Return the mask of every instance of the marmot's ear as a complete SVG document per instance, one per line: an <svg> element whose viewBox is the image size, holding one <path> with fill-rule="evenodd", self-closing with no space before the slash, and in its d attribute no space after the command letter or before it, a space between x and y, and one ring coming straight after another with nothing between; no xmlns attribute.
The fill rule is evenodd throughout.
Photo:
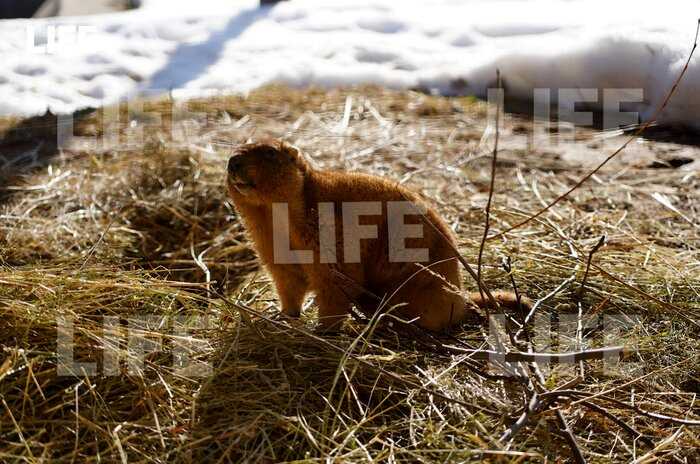
<svg viewBox="0 0 700 464"><path fill-rule="evenodd" d="M305 157L301 150L297 147L284 141L280 141L279 148L280 151L285 154L291 159L295 161L305 161Z"/></svg>
<svg viewBox="0 0 700 464"><path fill-rule="evenodd" d="M283 141L280 141L279 148L281 152L286 154L293 160L297 163L302 170L306 170L310 167L314 167L313 163L301 149L293 145Z"/></svg>
<svg viewBox="0 0 700 464"><path fill-rule="evenodd" d="M279 151L287 155L293 159L297 159L302 158L301 150L295 146L283 141L279 141Z"/></svg>

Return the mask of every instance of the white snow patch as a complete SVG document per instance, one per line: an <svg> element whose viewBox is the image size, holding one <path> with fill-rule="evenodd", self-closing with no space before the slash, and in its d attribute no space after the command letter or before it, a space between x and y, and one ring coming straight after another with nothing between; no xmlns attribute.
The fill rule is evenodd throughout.
<svg viewBox="0 0 700 464"><path fill-rule="evenodd" d="M289 0L273 7L259 8L257 0L144 0L142 8L126 12L86 17L0 21L0 114L30 115L46 111L67 112L87 106L99 106L130 95L180 89L191 95L214 89L242 93L269 82L331 86L373 82L395 88L419 87L445 94L484 94L495 83L496 68L501 70L509 95L529 100L534 88L573 89L641 88L645 99L634 108L647 118L661 102L682 69L691 47L700 5L695 1L678 1L663 7L657 1L621 0L462 0ZM700 127L700 59L695 59L662 121ZM36 48L47 45L50 29L59 25L92 27L89 39L59 49L55 54L35 53L27 45L27 29L34 29Z"/></svg>

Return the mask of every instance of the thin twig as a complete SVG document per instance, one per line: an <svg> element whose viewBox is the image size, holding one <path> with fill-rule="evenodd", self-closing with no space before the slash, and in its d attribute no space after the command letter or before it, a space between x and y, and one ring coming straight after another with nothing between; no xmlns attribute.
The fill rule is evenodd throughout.
<svg viewBox="0 0 700 464"><path fill-rule="evenodd" d="M543 297L535 302L528 313L525 317L523 321L523 327L517 332L515 336L516 340L525 332L525 328L529 323L534 316L536 312L540 305L552 298L565 289L570 284L575 281L575 274L566 279L558 286L548 294Z"/></svg>
<svg viewBox="0 0 700 464"><path fill-rule="evenodd" d="M472 359L479 360L493 360L497 359L511 363L519 362L552 363L565 364L578 362L584 360L607 360L613 354L617 354L620 359L626 359L639 352L622 346L617 346L559 353L531 352L519 352L515 351L503 352L492 350L485 350L467 349L452 345L443 345L443 347L456 353L463 354L468 354Z"/></svg>
<svg viewBox="0 0 700 464"><path fill-rule="evenodd" d="M653 441L646 437L640 432L615 415L599 405L589 401L585 401L580 404L605 417L615 423L634 437L634 439L640 439L649 445L653 445Z"/></svg>
<svg viewBox="0 0 700 464"><path fill-rule="evenodd" d="M518 315L521 319L519 322L524 325L525 315L521 312L524 308L522 304L522 299L521 294L515 280L512 270L512 264L511 257L507 256L502 262L502 266L505 272L507 273L516 298L516 305L518 309Z"/></svg>
<svg viewBox="0 0 700 464"><path fill-rule="evenodd" d="M529 423L531 417L543 410L546 404L540 401L539 396L536 392L531 396L526 409L514 423L501 435L500 440L502 442L506 442L513 439L518 432Z"/></svg>
<svg viewBox="0 0 700 464"><path fill-rule="evenodd" d="M531 392L531 396L528 409L521 416L503 435L504 438L512 439L522 427L530 421L532 416L536 415L547 407L541 400L540 393L544 388L545 378L537 362L532 362L528 365L530 374L534 373L538 383L530 377L528 385ZM561 431L564 435L571 451L572 456L577 464L585 464L586 460L578 444L575 436L565 417L563 411L557 409L555 414ZM534 311L527 316L521 317L523 323L519 332L524 331L529 352L525 354L535 357L542 356L544 353L535 353L531 337L527 329L526 318L535 312ZM517 286L512 276L510 258L503 264L510 276L512 284L517 295ZM517 334L509 334L514 345L518 344ZM575 354L574 357L567 357L563 359L567 362L576 362ZM589 350L585 355L599 355L602 353L593 353L597 350ZM579 355L579 363L584 362ZM536 361L537 358L532 358Z"/></svg>
<svg viewBox="0 0 700 464"><path fill-rule="evenodd" d="M607 236L603 235L589 253L583 279L577 295L577 296L580 301L583 296L585 289L593 257L594 254L605 244Z"/></svg>
<svg viewBox="0 0 700 464"><path fill-rule="evenodd" d="M490 228L490 217L492 200L495 188L495 183L497 163L498 148L500 132L499 126L501 103L501 81L500 70L497 70L497 88L499 92L496 104L495 139L492 157L489 191L487 203L485 209L485 221L483 233L479 249L477 265L477 280L481 283L483 253ZM479 289L482 300L484 295L481 285Z"/></svg>
<svg viewBox="0 0 700 464"><path fill-rule="evenodd" d="M562 391L552 392L552 394L556 393L560 396L583 396L584 398L576 401L573 403L582 403L591 399L594 397L614 404L619 407L629 409L634 411L641 415L651 418L659 420L667 421L682 425L700 427L700 420L679 418L649 411L642 409L639 406L628 404L624 402L603 394L593 394L574 390L572 391Z"/></svg>
<svg viewBox="0 0 700 464"><path fill-rule="evenodd" d="M565 417L563 412L561 410L557 410L556 413L557 420L560 426L560 428L564 434L567 441L572 452L574 459L577 464L585 464L586 460L577 442L574 434Z"/></svg>

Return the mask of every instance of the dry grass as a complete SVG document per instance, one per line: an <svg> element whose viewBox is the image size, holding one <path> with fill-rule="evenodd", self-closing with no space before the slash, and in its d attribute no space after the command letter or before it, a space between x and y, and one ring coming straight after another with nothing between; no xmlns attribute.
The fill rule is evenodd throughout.
<svg viewBox="0 0 700 464"><path fill-rule="evenodd" d="M587 347L626 344L640 349L631 361L605 371L599 361L545 369L545 388L571 391L555 398L509 443L498 440L526 408L529 392L521 379L500 377L484 363L448 353L432 339L353 321L337 336L319 338L313 334L313 305L297 324L275 320L277 305L269 278L261 271L221 185L228 148L215 141L238 143L252 137L284 137L309 152L318 165L388 175L424 192L456 228L466 260L476 263L490 178L490 144L482 138L488 108L480 102L369 88L300 91L269 86L245 98L223 97L194 102L189 111L207 111L209 116L187 140L171 140L168 100L149 102L130 118L147 127L145 146L125 147L124 142L86 150L78 142L57 154L51 114L24 124L26 130L11 130L17 121L3 121L4 186L0 194L0 462L168 462L389 461L450 462L454 461L527 462L570 458L570 449L556 422L555 409L562 410L584 455L592 462L696 462L700 445L698 428L666 418L647 417L642 410L686 420L699 420L700 364L700 231L700 177L693 171L658 169L634 151L607 167L588 184L536 221L486 246L482 273L489 288L510 288L512 277L520 292L537 301L559 286L562 290L543 302L537 312L554 330L534 339L538 351L567 350L575 346L578 314L627 320L623 331L592 327L581 335ZM567 156L584 146L604 157L598 133L584 132L578 142L540 149L514 141L527 125L514 119L502 132L491 218L492 234L504 230L576 183L586 170ZM104 352L122 358L118 376L57 375L57 320L75 318L75 357L105 370ZM474 321L444 340L476 348L487 347L486 329ZM172 357L184 348L213 369L203 377L176 368ZM100 115L88 112L79 117L76 134L101 134ZM138 365L138 343L155 339L162 347ZM608 243L594 255L584 291L580 292L588 254L604 234ZM649 142L660 157L694 150ZM128 319L150 316L134 333L131 346L125 337ZM353 97L348 125L342 124L348 95ZM104 316L113 316L118 327L103 331ZM513 260L511 277L500 267L505 256ZM33 160L21 154L44 140ZM155 124L154 113L164 113L161 125Z"/></svg>

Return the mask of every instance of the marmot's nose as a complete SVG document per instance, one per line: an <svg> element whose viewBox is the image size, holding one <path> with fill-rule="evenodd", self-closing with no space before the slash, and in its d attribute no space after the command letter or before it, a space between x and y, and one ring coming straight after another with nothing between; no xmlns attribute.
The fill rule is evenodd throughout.
<svg viewBox="0 0 700 464"><path fill-rule="evenodd" d="M241 165L240 157L238 156L231 156L228 162L228 171L229 173L233 173L238 172Z"/></svg>

